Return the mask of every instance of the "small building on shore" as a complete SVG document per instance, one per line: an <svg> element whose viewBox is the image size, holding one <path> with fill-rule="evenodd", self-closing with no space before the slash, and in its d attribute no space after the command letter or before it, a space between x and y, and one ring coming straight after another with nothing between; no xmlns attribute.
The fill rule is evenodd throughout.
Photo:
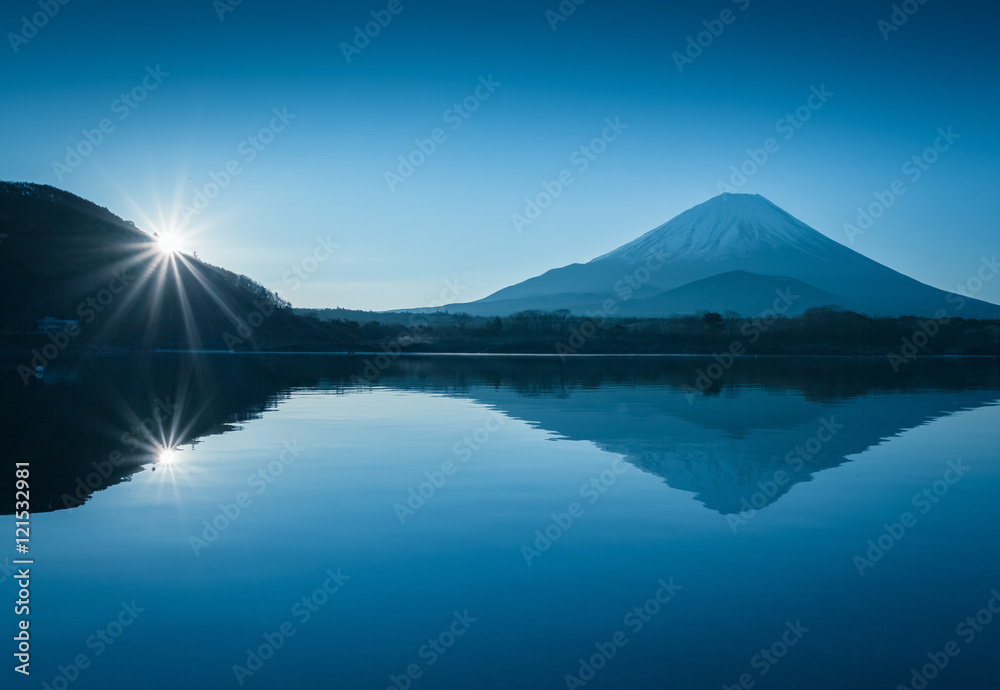
<svg viewBox="0 0 1000 690"><path fill-rule="evenodd" d="M37 333L43 334L54 333L64 333L80 330L80 324L78 320L73 320L59 319L49 316L36 320L37 328Z"/></svg>

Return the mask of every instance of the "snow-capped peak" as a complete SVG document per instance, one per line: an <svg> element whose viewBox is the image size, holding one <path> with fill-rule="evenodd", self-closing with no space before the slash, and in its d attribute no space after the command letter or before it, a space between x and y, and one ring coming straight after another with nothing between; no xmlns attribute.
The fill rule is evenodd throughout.
<svg viewBox="0 0 1000 690"><path fill-rule="evenodd" d="M821 254L828 250L832 241L787 213L760 195L724 193L681 214L665 224L600 258L615 258L631 262L643 260L652 251L669 254L672 260L689 259L712 261L748 256L763 248L778 248L784 245L791 245L813 254Z"/></svg>

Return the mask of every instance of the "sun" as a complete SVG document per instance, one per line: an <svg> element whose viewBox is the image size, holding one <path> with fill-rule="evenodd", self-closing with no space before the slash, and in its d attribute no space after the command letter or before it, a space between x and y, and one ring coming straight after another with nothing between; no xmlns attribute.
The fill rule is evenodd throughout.
<svg viewBox="0 0 1000 690"><path fill-rule="evenodd" d="M157 236L157 242L160 252L166 255L170 255L181 251L180 245L177 236L170 233L165 233Z"/></svg>
<svg viewBox="0 0 1000 690"><path fill-rule="evenodd" d="M161 451L158 458L159 462L168 465L174 463L176 459L177 455L175 451L171 449L165 449Z"/></svg>

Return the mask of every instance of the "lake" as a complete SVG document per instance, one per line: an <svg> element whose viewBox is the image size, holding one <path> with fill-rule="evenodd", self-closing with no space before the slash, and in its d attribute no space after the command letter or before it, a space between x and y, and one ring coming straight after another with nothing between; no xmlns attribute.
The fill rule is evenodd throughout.
<svg viewBox="0 0 1000 690"><path fill-rule="evenodd" d="M894 372L885 359L738 359L704 392L695 383L712 358L408 357L163 355L93 357L60 361L27 387L9 367L3 377L5 471L0 502L13 532L14 462L30 462L31 504L31 682L42 688L393 688L397 690L611 688L987 688L1000 679L1000 553L998 430L1000 426L1000 367L994 359L920 359ZM0 574L9 604L15 597L12 543ZM18 625L8 609L8 641Z"/></svg>

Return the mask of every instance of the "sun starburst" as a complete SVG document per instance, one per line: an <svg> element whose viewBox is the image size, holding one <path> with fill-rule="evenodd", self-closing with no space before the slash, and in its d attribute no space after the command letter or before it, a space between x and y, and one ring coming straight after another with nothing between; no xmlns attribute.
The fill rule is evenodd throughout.
<svg viewBox="0 0 1000 690"><path fill-rule="evenodd" d="M179 238L174 233L164 233L157 236L157 243L159 251L165 255L172 255L181 251L181 248Z"/></svg>

